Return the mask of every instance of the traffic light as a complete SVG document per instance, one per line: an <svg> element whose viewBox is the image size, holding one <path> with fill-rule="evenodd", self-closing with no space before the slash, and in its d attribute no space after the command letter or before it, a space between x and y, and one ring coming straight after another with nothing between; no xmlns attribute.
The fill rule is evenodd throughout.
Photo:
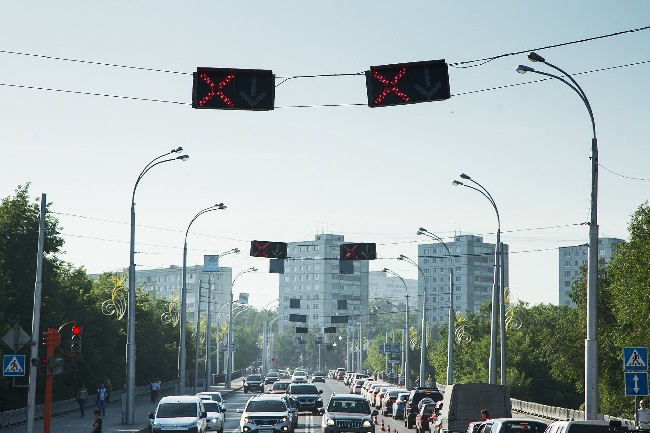
<svg viewBox="0 0 650 433"><path fill-rule="evenodd" d="M369 107L389 106L450 99L450 93L448 67L444 60L436 60L375 66L371 66L369 71L366 71L366 79L368 102Z"/></svg>
<svg viewBox="0 0 650 433"><path fill-rule="evenodd" d="M49 362L48 358L38 358L37 363L38 361L38 371L40 375L47 375L48 373L49 366Z"/></svg>
<svg viewBox="0 0 650 433"><path fill-rule="evenodd" d="M82 329L79 325L75 325L72 327L72 331L71 346L70 350L72 353L76 353L81 352L81 339Z"/></svg>
<svg viewBox="0 0 650 433"><path fill-rule="evenodd" d="M250 256L257 257L262 257L274 259L287 259L287 243L282 242L259 241L255 240L251 242Z"/></svg>
<svg viewBox="0 0 650 433"><path fill-rule="evenodd" d="M340 257L339 257L341 261L353 260L373 260L377 258L376 251L376 243L350 243L348 244L341 244L340 247Z"/></svg>
<svg viewBox="0 0 650 433"><path fill-rule="evenodd" d="M198 67L196 73L194 73L192 103L192 107L198 109L260 110L274 110L275 76L271 70L236 69L232 68L216 68Z"/></svg>
<svg viewBox="0 0 650 433"><path fill-rule="evenodd" d="M63 368L64 360L63 358L54 357L49 359L48 364L52 369L52 374L55 375L61 374L63 372Z"/></svg>

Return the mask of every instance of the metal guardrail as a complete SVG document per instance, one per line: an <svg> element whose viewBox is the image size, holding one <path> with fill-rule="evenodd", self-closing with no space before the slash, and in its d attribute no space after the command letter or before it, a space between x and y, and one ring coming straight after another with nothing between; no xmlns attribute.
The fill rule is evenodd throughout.
<svg viewBox="0 0 650 433"><path fill-rule="evenodd" d="M18 409L0 412L0 429L27 423L27 407ZM79 405L76 398L53 402L51 413L52 417L79 410ZM121 390L111 392L110 397L110 402L115 402L120 401L125 393ZM135 392L135 396L144 395L148 395L150 391L149 385L136 387ZM41 404L35 406L35 419L43 419L45 404ZM85 408L96 407L96 394L87 396ZM161 390L175 390L177 381L175 381L161 383Z"/></svg>

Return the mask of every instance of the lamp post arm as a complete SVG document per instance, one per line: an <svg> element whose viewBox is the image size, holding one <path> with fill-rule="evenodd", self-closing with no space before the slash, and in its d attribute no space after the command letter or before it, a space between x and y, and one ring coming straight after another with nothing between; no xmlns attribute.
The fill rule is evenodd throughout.
<svg viewBox="0 0 650 433"><path fill-rule="evenodd" d="M161 158L159 157L149 163L141 173L138 177L134 186L132 196L132 205L133 207L135 194L138 185L140 181L147 172L151 169L157 165L167 162L173 161L178 159L182 157L180 157L170 158L153 163L156 159ZM167 154L161 156L165 156L169 154Z"/></svg>
<svg viewBox="0 0 650 433"><path fill-rule="evenodd" d="M499 227L500 229L500 217L498 209L494 201L491 197L490 195L486 194L483 190L461 182L458 182L454 184L469 188L479 192L480 193L486 198L489 200L493 207L496 213ZM475 181L472 182L476 183Z"/></svg>

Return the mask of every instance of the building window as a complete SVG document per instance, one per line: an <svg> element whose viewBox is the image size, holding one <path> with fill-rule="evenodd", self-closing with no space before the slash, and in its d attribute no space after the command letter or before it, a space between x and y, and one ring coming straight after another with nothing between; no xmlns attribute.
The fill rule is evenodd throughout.
<svg viewBox="0 0 650 433"><path fill-rule="evenodd" d="M317 314L313 314L312 318L317 320L319 317L319 315Z"/></svg>
<svg viewBox="0 0 650 433"><path fill-rule="evenodd" d="M426 248L424 250L424 255L428 255L429 254L429 250L430 249Z"/></svg>
<svg viewBox="0 0 650 433"><path fill-rule="evenodd" d="M427 264L431 261L427 258L425 258L423 261L424 264Z"/></svg>
<svg viewBox="0 0 650 433"><path fill-rule="evenodd" d="M570 277L570 271L565 271L564 274L565 277Z"/></svg>
<svg viewBox="0 0 650 433"><path fill-rule="evenodd" d="M569 282L568 280L564 282L564 286L566 287L570 287L570 283L571 285L570 280Z"/></svg>
<svg viewBox="0 0 650 433"><path fill-rule="evenodd" d="M566 266L564 267L569 267L571 266L571 262L569 261L565 261L564 265Z"/></svg>
<svg viewBox="0 0 650 433"><path fill-rule="evenodd" d="M604 249L600 249L599 251L599 255L601 256L605 256L606 252L606 250Z"/></svg>
<svg viewBox="0 0 650 433"><path fill-rule="evenodd" d="M455 276L455 281L459 282L460 280L461 282L461 276Z"/></svg>

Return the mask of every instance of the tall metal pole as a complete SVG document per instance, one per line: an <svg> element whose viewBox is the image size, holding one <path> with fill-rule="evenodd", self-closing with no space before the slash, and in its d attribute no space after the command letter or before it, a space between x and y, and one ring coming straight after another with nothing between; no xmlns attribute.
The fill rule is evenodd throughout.
<svg viewBox="0 0 650 433"><path fill-rule="evenodd" d="M499 279L501 292L500 293L500 337L501 373L501 384L506 386L506 334L505 311L506 296L505 289L505 275L503 243L499 243L499 263L500 275Z"/></svg>
<svg viewBox="0 0 650 433"><path fill-rule="evenodd" d="M143 177L150 169L159 164L176 160L187 160L190 156L182 155L177 157L159 160L172 153L177 153L183 151L182 147L179 147L157 157L147 164L138 177L135 183L132 194L130 222L130 244L129 279L127 306L128 318L127 333L126 356L126 409L125 418L126 424L134 424L135 384L135 360L136 354L135 331L135 306L136 302L135 285L135 264L134 259L135 249L135 192L140 181Z"/></svg>
<svg viewBox="0 0 650 433"><path fill-rule="evenodd" d="M477 191L490 201L496 213L498 225L495 248L494 259L494 270L492 298L491 333L490 343L489 374L488 383L492 384L496 384L497 360L496 362L497 338L499 315L500 283L499 254L500 242L500 217L498 209L494 200L490 193L484 187L469 176L462 172L460 177L473 183L479 187L478 188L468 185L456 180L452 181L454 186L463 186ZM505 355L501 358L504 364L500 366L504 376L505 375ZM505 348L505 333L500 336ZM502 377L502 384L505 385L505 376ZM505 320L505 317L501 317L501 321Z"/></svg>
<svg viewBox="0 0 650 433"><path fill-rule="evenodd" d="M31 359L38 359L38 355L40 327L41 297L42 291L42 276L44 247L46 232L46 209L47 207L46 194L43 193L41 197L38 244L37 251L37 261L34 298L30 353ZM29 381L27 411L27 433L33 433L35 413L35 398L36 390L37 368L32 366L29 372Z"/></svg>
<svg viewBox="0 0 650 433"><path fill-rule="evenodd" d="M211 317L211 298L212 292L211 271L208 275L208 299L207 312L206 335L206 357L205 361L206 375L204 387L204 391L208 391L211 384Z"/></svg>
<svg viewBox="0 0 650 433"><path fill-rule="evenodd" d="M185 234L183 253L182 280L181 299L180 326L178 365L178 374L179 394L185 394L186 361L186 331L187 321L186 317L187 311L187 240L190 228L196 219L205 213L217 210L223 210L227 208L223 203L218 203L199 211L192 219L188 225ZM234 249L222 254L225 255L231 252L239 252L239 249Z"/></svg>
<svg viewBox="0 0 650 433"><path fill-rule="evenodd" d="M231 386L232 372L234 360L233 359L233 351L231 350L231 346L233 339L232 331L233 319L233 293L234 285L237 279L242 275L246 273L252 272L256 272L258 268L252 267L244 270L240 272L234 277L231 285L229 313L228 335L227 346L227 351L228 357L226 367L226 376L225 387L230 388Z"/></svg>
<svg viewBox="0 0 650 433"><path fill-rule="evenodd" d="M406 295L405 296L406 301L405 316L404 349L404 379L405 377L404 387L408 389L410 381L409 378L409 354L410 342L408 332L409 334L409 302L408 287L404 280L400 275L393 271L387 268L383 268L383 272L389 273L399 278L402 282L404 286Z"/></svg>
<svg viewBox="0 0 650 433"><path fill-rule="evenodd" d="M598 418L598 351L597 328L598 254L598 231L597 214L598 182L598 149L595 120L592 108L586 94L574 78L564 70L548 62L541 56L536 53L532 52L528 55L528 59L534 62L541 62L563 74L569 81L559 76L539 71L523 65L517 66L517 73L532 72L559 80L571 88L581 99L587 110L590 117L593 135L591 143L591 182L590 205L589 244L586 299L587 303L587 315L585 347L585 411L587 420L594 420Z"/></svg>
<svg viewBox="0 0 650 433"><path fill-rule="evenodd" d="M201 281L199 281L198 288L197 307L196 330L195 348L194 369L194 393L199 392L197 391L198 385L199 352L200 336L200 330L201 296Z"/></svg>

